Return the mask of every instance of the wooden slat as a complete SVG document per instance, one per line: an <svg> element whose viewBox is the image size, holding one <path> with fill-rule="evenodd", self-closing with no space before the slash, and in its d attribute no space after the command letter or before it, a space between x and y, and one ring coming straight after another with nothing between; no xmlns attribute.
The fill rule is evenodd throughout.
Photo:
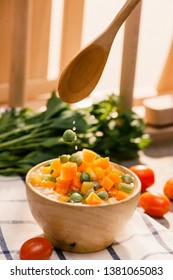
<svg viewBox="0 0 173 280"><path fill-rule="evenodd" d="M157 86L158 93L161 94L172 92L173 92L173 42L172 40L171 46L169 50L167 58L162 72Z"/></svg>
<svg viewBox="0 0 173 280"><path fill-rule="evenodd" d="M9 79L9 74L10 68L9 70L10 61L11 57L10 57L12 41L11 40L11 28L13 19L12 14L12 1L14 0L0 0L0 83L3 83L8 81Z"/></svg>
<svg viewBox="0 0 173 280"><path fill-rule="evenodd" d="M28 19L30 4L29 0L22 1L24 0L17 0L13 2L14 14L14 18L12 34L12 39L13 45L11 53L10 79L9 96L9 103L11 107L21 107L24 105L25 95L26 69L27 71L27 46L28 24Z"/></svg>
<svg viewBox="0 0 173 280"><path fill-rule="evenodd" d="M28 78L32 79L35 78L42 78L47 77L48 58L49 48L49 39L50 29L51 7L51 0L41 0L37 1L31 0L32 2L32 20L30 28L29 50L28 71Z"/></svg>
<svg viewBox="0 0 173 280"><path fill-rule="evenodd" d="M140 19L142 2L140 2L135 9L131 14L126 21L125 26L124 40L123 51L122 66L121 70L120 91L120 95L122 96L123 100L123 105L124 109L129 109L132 107L133 101L133 93L135 77L136 63L137 56L138 40L139 31L140 23Z"/></svg>
<svg viewBox="0 0 173 280"><path fill-rule="evenodd" d="M63 17L62 36L61 51L60 58L61 56L60 63L60 72L62 71L65 66L70 60L79 50L81 46L81 40L82 30L83 20L84 0L77 0L73 1L69 0L64 0L64 12Z"/></svg>

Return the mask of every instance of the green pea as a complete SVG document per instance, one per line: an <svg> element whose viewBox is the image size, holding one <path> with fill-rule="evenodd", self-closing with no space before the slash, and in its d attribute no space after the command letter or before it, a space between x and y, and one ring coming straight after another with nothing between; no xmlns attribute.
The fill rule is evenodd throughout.
<svg viewBox="0 0 173 280"><path fill-rule="evenodd" d="M72 143L76 138L76 134L73 130L70 129L66 130L63 134L63 140L67 143Z"/></svg>
<svg viewBox="0 0 173 280"><path fill-rule="evenodd" d="M99 189L100 187L99 183L96 181L92 181L92 182L94 185L94 189L95 191Z"/></svg>
<svg viewBox="0 0 173 280"><path fill-rule="evenodd" d="M105 191L99 191L101 192L97 193L98 197L99 197L104 200L107 200L108 198L108 193Z"/></svg>
<svg viewBox="0 0 173 280"><path fill-rule="evenodd" d="M81 152L78 152L74 153L70 156L69 160L70 162L74 162L78 165L76 166L80 166L82 162L82 159Z"/></svg>
<svg viewBox="0 0 173 280"><path fill-rule="evenodd" d="M83 199L82 195L80 194L81 193L75 192L71 194L70 199L74 202L78 203L82 201Z"/></svg>
<svg viewBox="0 0 173 280"><path fill-rule="evenodd" d="M85 172L82 172L80 176L80 181L82 182L86 181L84 182L89 182L90 181L90 177L89 173Z"/></svg>
<svg viewBox="0 0 173 280"><path fill-rule="evenodd" d="M128 193L129 193L133 192L134 188L134 184L131 183L131 184L124 183L120 182L119 184L120 190L124 191Z"/></svg>
<svg viewBox="0 0 173 280"><path fill-rule="evenodd" d="M67 155L65 154L60 156L60 161L61 163L65 163L69 161L70 155Z"/></svg>
<svg viewBox="0 0 173 280"><path fill-rule="evenodd" d="M128 183L132 183L134 181L133 177L129 174L123 174L121 177L123 181L123 182Z"/></svg>

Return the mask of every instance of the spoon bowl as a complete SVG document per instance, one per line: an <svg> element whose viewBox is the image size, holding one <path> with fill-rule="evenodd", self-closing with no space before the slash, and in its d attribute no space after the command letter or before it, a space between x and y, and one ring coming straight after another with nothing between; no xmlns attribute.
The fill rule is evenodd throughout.
<svg viewBox="0 0 173 280"><path fill-rule="evenodd" d="M113 41L118 31L123 23L141 0L128 0L121 9L109 26L94 40L79 52L70 62L65 68L61 74L58 84L58 91L60 98L64 101L68 103L74 103L82 100L88 96L93 90L97 84L101 76L108 58Z"/></svg>

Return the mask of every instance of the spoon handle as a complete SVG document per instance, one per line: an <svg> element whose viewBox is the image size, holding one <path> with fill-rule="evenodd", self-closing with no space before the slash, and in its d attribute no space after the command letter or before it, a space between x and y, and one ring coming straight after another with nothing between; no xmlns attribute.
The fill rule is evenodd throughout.
<svg viewBox="0 0 173 280"><path fill-rule="evenodd" d="M122 24L124 23L126 19L134 9L141 0L127 0L126 2L118 13L114 19L104 31L101 35L96 38L95 43L95 44L104 45L105 50L109 51L115 36L117 33Z"/></svg>

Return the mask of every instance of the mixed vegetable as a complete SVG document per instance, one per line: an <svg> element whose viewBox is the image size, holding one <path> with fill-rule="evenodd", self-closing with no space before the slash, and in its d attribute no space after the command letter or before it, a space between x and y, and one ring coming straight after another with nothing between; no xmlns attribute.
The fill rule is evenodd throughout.
<svg viewBox="0 0 173 280"><path fill-rule="evenodd" d="M24 108L20 110L14 108L8 111L0 113L0 175L12 175L16 174L25 175L30 168L43 161L53 158L57 155L62 155L66 153L70 154L74 152L75 144L80 151L84 148L90 149L103 156L109 156L111 160L115 162L120 159L137 156L138 151L148 146L151 141L149 135L145 133L145 126L142 119L137 114L130 110L122 110L120 97L114 94L111 95L104 100L87 108L81 109L73 109L70 105L65 103L57 97L55 92L52 92L52 97L48 100L46 108L43 112L37 112L31 109ZM75 125L77 138L70 144L64 142L62 136L65 130L71 129Z"/></svg>
<svg viewBox="0 0 173 280"><path fill-rule="evenodd" d="M62 202L75 203L80 203L92 205L96 205L115 202L126 198L134 192L134 178L128 173L124 173L115 168L111 163L109 157L102 157L93 151L85 148L81 151L77 151L71 155L66 154L54 159L48 164L43 165L37 170L32 172L30 178L30 183L39 191L46 194L50 197L58 200ZM45 189L51 190L49 191L44 191Z"/></svg>

